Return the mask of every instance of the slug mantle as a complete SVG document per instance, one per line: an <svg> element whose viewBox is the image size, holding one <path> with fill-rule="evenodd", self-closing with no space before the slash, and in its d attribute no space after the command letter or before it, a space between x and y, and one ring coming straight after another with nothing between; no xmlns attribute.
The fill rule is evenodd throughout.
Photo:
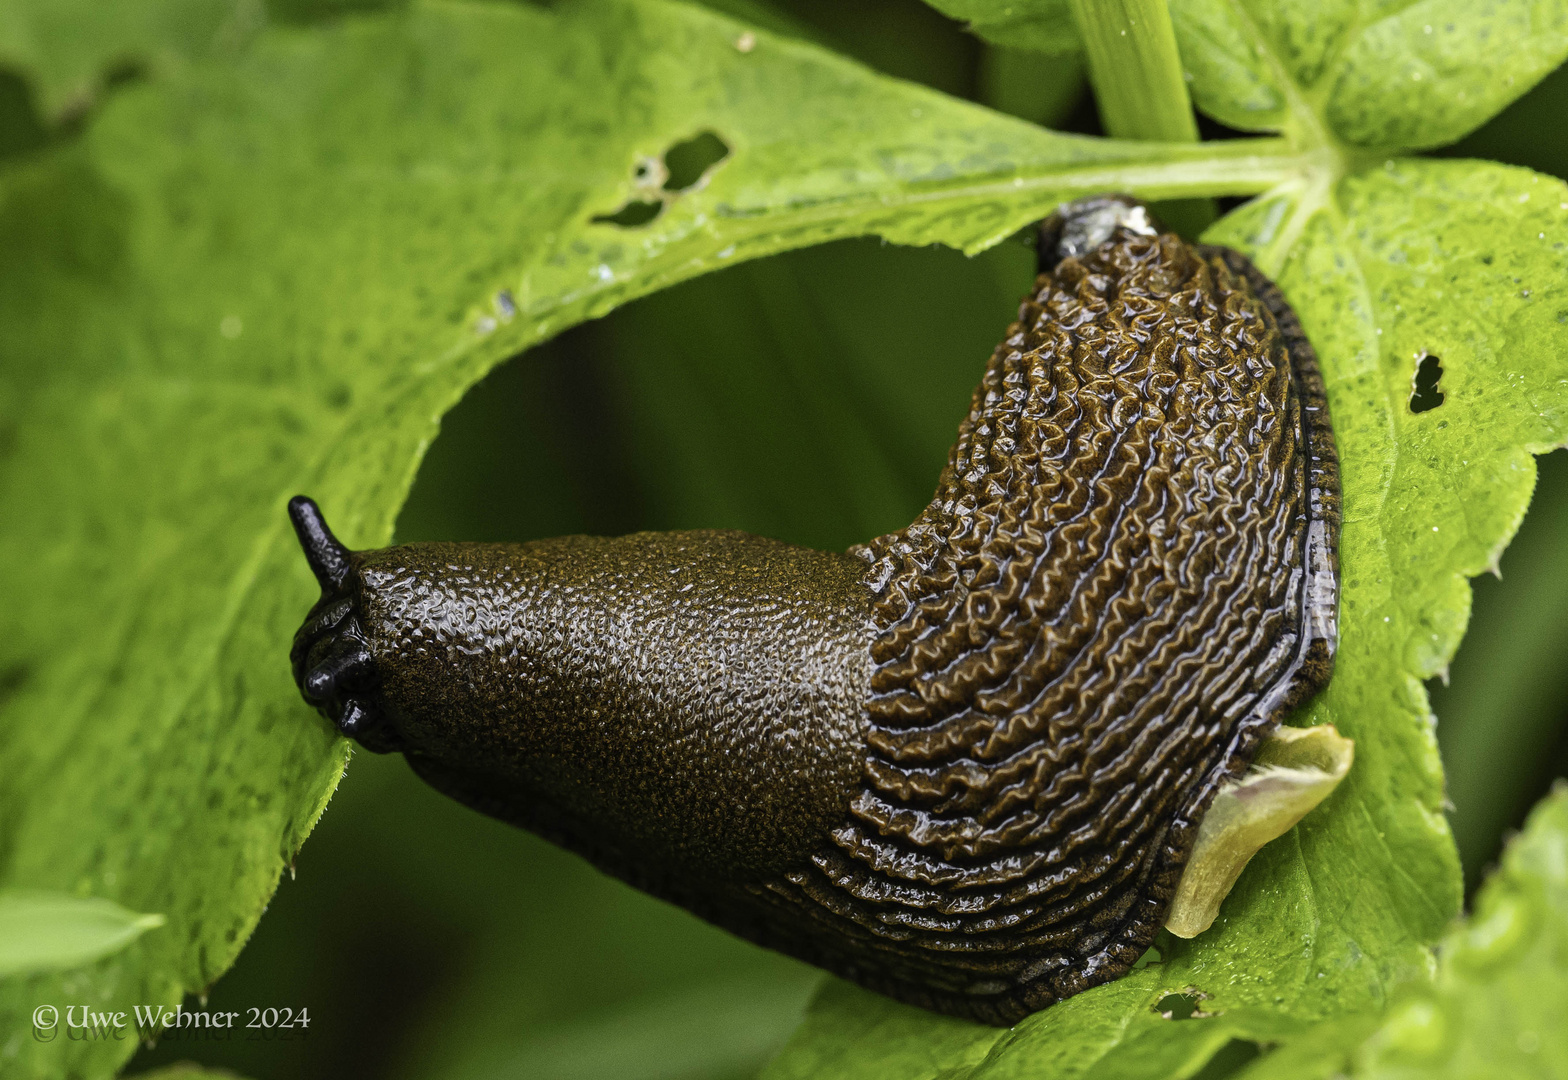
<svg viewBox="0 0 1568 1080"><path fill-rule="evenodd" d="M1207 812L1221 791L1224 825L1205 835L1274 837L1333 785L1308 775L1310 794L1260 798L1287 780L1242 784L1261 744L1297 704L1328 682L1336 643L1339 478L1318 360L1282 294L1238 252L1184 242L1126 196L1073 202L1041 225L1041 274L986 369L930 504L909 527L838 555L723 531L561 538L524 544L420 544L352 553L335 540L312 501L296 497L289 510L323 593L296 636L291 661L300 691L347 735L374 751L401 751L423 779L472 808L543 834L613 874L739 934L909 1003L1000 1025L1128 971L1167 920ZM1173 922L1199 933L1245 861L1204 841L1201 913ZM1261 825L1245 806L1287 806Z"/></svg>

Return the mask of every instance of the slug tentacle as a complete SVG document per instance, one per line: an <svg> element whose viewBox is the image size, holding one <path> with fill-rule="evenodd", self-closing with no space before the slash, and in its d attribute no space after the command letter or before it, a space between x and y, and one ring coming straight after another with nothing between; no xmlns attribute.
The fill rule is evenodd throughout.
<svg viewBox="0 0 1568 1080"><path fill-rule="evenodd" d="M291 499L288 505L289 515L309 564L324 593L340 591L348 575L350 552L334 536L315 502L306 496L300 495Z"/></svg>
<svg viewBox="0 0 1568 1080"><path fill-rule="evenodd" d="M314 500L298 495L288 503L289 514L309 564L323 592L297 633L291 651L291 670L304 699L319 708L344 736L353 738L366 748L381 753L402 749L402 743L381 710L370 704L380 678L357 611L358 594L362 584L356 571L354 554L335 538Z"/></svg>
<svg viewBox="0 0 1568 1080"><path fill-rule="evenodd" d="M1235 813L1236 786L1284 715L1329 679L1336 642L1338 471L1317 359L1282 294L1238 252L1183 242L1126 196L1101 196L1065 207L1040 227L1041 276L987 367L930 504L909 527L836 556L722 531L563 539L518 545L416 545L354 554L341 549L308 499L289 507L324 594L296 638L293 665L303 694L366 746L400 748L428 782L481 811L538 831L629 881L743 935L915 1004L1000 1025L1127 971L1166 921L1208 808L1222 790L1229 829L1212 828L1178 922L1197 933L1248 856L1220 848L1232 832L1255 844L1285 828L1344 772L1300 782L1267 821Z"/></svg>

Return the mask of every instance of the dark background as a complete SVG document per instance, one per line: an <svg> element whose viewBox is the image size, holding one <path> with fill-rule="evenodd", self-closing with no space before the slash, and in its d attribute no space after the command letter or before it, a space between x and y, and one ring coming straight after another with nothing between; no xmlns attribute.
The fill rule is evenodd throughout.
<svg viewBox="0 0 1568 1080"><path fill-rule="evenodd" d="M906 524L928 499L975 380L1031 279L1032 251L1012 242L971 260L944 249L904 249L858 240L782 255L699 279L633 304L505 363L449 414L397 526L398 539L523 540L566 533L727 526L834 550ZM327 1077L709 1080L750 1075L788 1035L818 979L811 969L746 945L599 875L577 859L443 799L416 780L401 759L360 754L236 967L210 991L210 1008L307 1007L312 1022L301 1038L194 1045L168 1041L136 1058L131 1071L188 1058L262 1079ZM1534 505L1502 563L1503 577L1477 579L1472 626L1445 685L1431 686L1466 880L1472 886L1552 778L1568 774L1568 453L1545 457ZM1078 64L990 50L917 0L790 0L776 5L799 32L884 70L1054 126L1098 134L1098 123ZM1568 178L1568 69L1563 69L1447 155L1494 158ZM23 149L43 140L19 80L0 76L0 148Z"/></svg>

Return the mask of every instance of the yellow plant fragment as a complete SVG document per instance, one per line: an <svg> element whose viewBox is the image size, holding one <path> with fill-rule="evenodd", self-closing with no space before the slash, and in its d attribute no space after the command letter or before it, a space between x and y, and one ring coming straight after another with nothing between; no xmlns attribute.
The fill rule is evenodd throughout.
<svg viewBox="0 0 1568 1080"><path fill-rule="evenodd" d="M1264 742L1250 771L1241 779L1221 789L1200 825L1198 836L1166 919L1166 927L1178 937L1191 938L1208 929L1246 864L1263 845L1284 834L1332 792L1347 773L1353 760L1354 742L1340 735L1331 724L1310 728L1281 727Z"/></svg>

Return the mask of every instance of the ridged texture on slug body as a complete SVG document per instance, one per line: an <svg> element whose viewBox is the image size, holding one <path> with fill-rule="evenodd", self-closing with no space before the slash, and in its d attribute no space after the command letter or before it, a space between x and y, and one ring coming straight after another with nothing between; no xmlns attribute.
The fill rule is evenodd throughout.
<svg viewBox="0 0 1568 1080"><path fill-rule="evenodd" d="M1192 247L1174 235L1121 235L1083 259L1065 259L1044 282L991 360L930 507L907 529L869 544L876 624L864 785L833 841L784 890L794 904L826 911L882 989L946 1010L1007 1021L1129 969L1161 926L1203 812L1221 783L1244 772L1260 738L1288 708L1327 680L1332 656L1337 477L1316 361L1278 292L1234 251Z"/></svg>
<svg viewBox="0 0 1568 1080"><path fill-rule="evenodd" d="M353 554L334 548L312 505L294 512L324 594L295 644L296 677L309 698L368 746L403 749L420 774L461 801L554 838L614 873L734 931L908 1002L1000 1024L1127 971L1161 926L1205 810L1222 784L1246 771L1261 738L1329 676L1335 639L1338 478L1317 360L1280 293L1240 255L1157 232L1136 202L1113 197L1074 203L1046 225L1049 267L991 360L930 506L907 528L840 557L724 532L507 545L424 545Z"/></svg>

